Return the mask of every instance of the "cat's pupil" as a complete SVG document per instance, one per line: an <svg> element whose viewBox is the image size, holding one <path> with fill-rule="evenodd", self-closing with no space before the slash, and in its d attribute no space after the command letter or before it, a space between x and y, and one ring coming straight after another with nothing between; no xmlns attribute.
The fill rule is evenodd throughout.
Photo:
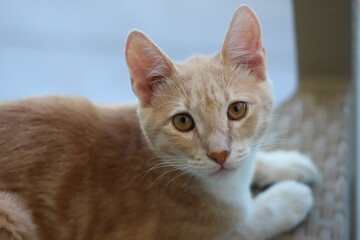
<svg viewBox="0 0 360 240"><path fill-rule="evenodd" d="M174 116L172 121L174 126L179 130L182 131L188 131L193 129L195 125L194 124L193 120L192 120L191 116L185 113L182 113Z"/></svg>
<svg viewBox="0 0 360 240"><path fill-rule="evenodd" d="M237 107L235 104L234 109L234 111L237 112L239 111L238 105Z"/></svg>
<svg viewBox="0 0 360 240"><path fill-rule="evenodd" d="M182 116L181 121L184 125L186 123L186 119L187 118L183 117Z"/></svg>

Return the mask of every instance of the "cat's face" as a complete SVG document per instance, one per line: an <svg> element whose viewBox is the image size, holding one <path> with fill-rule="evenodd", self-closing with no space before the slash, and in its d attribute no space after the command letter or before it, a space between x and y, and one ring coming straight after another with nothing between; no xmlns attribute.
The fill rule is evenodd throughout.
<svg viewBox="0 0 360 240"><path fill-rule="evenodd" d="M163 52L143 34L137 31L131 33L128 38L126 52L127 61L131 75L132 84L134 91L140 99L139 117L143 131L151 147L163 160L165 165L176 167L193 174L210 177L235 172L247 160L251 158L267 128L272 106L271 84L266 78L265 69L264 50L261 43L260 26L254 13L247 7L240 7L235 13L220 52L211 57L199 56L194 56L183 63L176 63L169 60Z"/></svg>

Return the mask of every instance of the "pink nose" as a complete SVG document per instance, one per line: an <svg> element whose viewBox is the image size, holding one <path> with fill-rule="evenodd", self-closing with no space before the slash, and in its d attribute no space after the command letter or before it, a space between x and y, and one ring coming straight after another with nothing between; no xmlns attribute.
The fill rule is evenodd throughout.
<svg viewBox="0 0 360 240"><path fill-rule="evenodd" d="M222 165L226 160L230 153L230 151L224 150L225 151L217 152L213 152L207 155L209 158L220 165Z"/></svg>

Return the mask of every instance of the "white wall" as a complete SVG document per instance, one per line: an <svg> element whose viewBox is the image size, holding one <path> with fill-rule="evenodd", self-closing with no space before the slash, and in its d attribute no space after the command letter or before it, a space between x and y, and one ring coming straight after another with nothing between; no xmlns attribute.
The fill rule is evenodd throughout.
<svg viewBox="0 0 360 240"><path fill-rule="evenodd" d="M73 94L85 96L96 101L107 102L136 100L129 85L129 79L123 56L123 46L128 32L133 28L137 28L147 33L171 57L177 60L184 60L193 53L211 54L219 49L232 13L240 3L247 3L255 9L263 25L264 40L268 56L268 72L275 85L276 103L282 101L294 90L296 83L296 66L291 1L277 0L237 1L199 0L149 1L145 0L127 1L110 0L106 1L82 0L65 1L47 0L0 0L0 100L46 94Z"/></svg>

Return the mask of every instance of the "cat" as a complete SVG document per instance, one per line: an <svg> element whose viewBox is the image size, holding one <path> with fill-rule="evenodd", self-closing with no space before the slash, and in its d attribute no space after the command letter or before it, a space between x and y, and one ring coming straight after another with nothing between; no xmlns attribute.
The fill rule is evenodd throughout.
<svg viewBox="0 0 360 240"><path fill-rule="evenodd" d="M260 24L253 10L242 4L234 13L220 51L211 56L194 55L183 63L171 61L143 32L134 30L129 34L126 43L125 55L130 74L133 90L140 103L111 106L95 104L83 98L53 96L4 101L0 105L0 240L62 240L173 239L216 240L220 239L265 240L293 228L306 218L313 204L313 199L310 187L303 183L313 183L318 175L317 168L308 157L294 151L260 152L260 142L264 137L271 118L272 106L272 84L267 78L265 68L265 51L262 44ZM262 186L273 185L252 199L250 188L252 183Z"/></svg>

